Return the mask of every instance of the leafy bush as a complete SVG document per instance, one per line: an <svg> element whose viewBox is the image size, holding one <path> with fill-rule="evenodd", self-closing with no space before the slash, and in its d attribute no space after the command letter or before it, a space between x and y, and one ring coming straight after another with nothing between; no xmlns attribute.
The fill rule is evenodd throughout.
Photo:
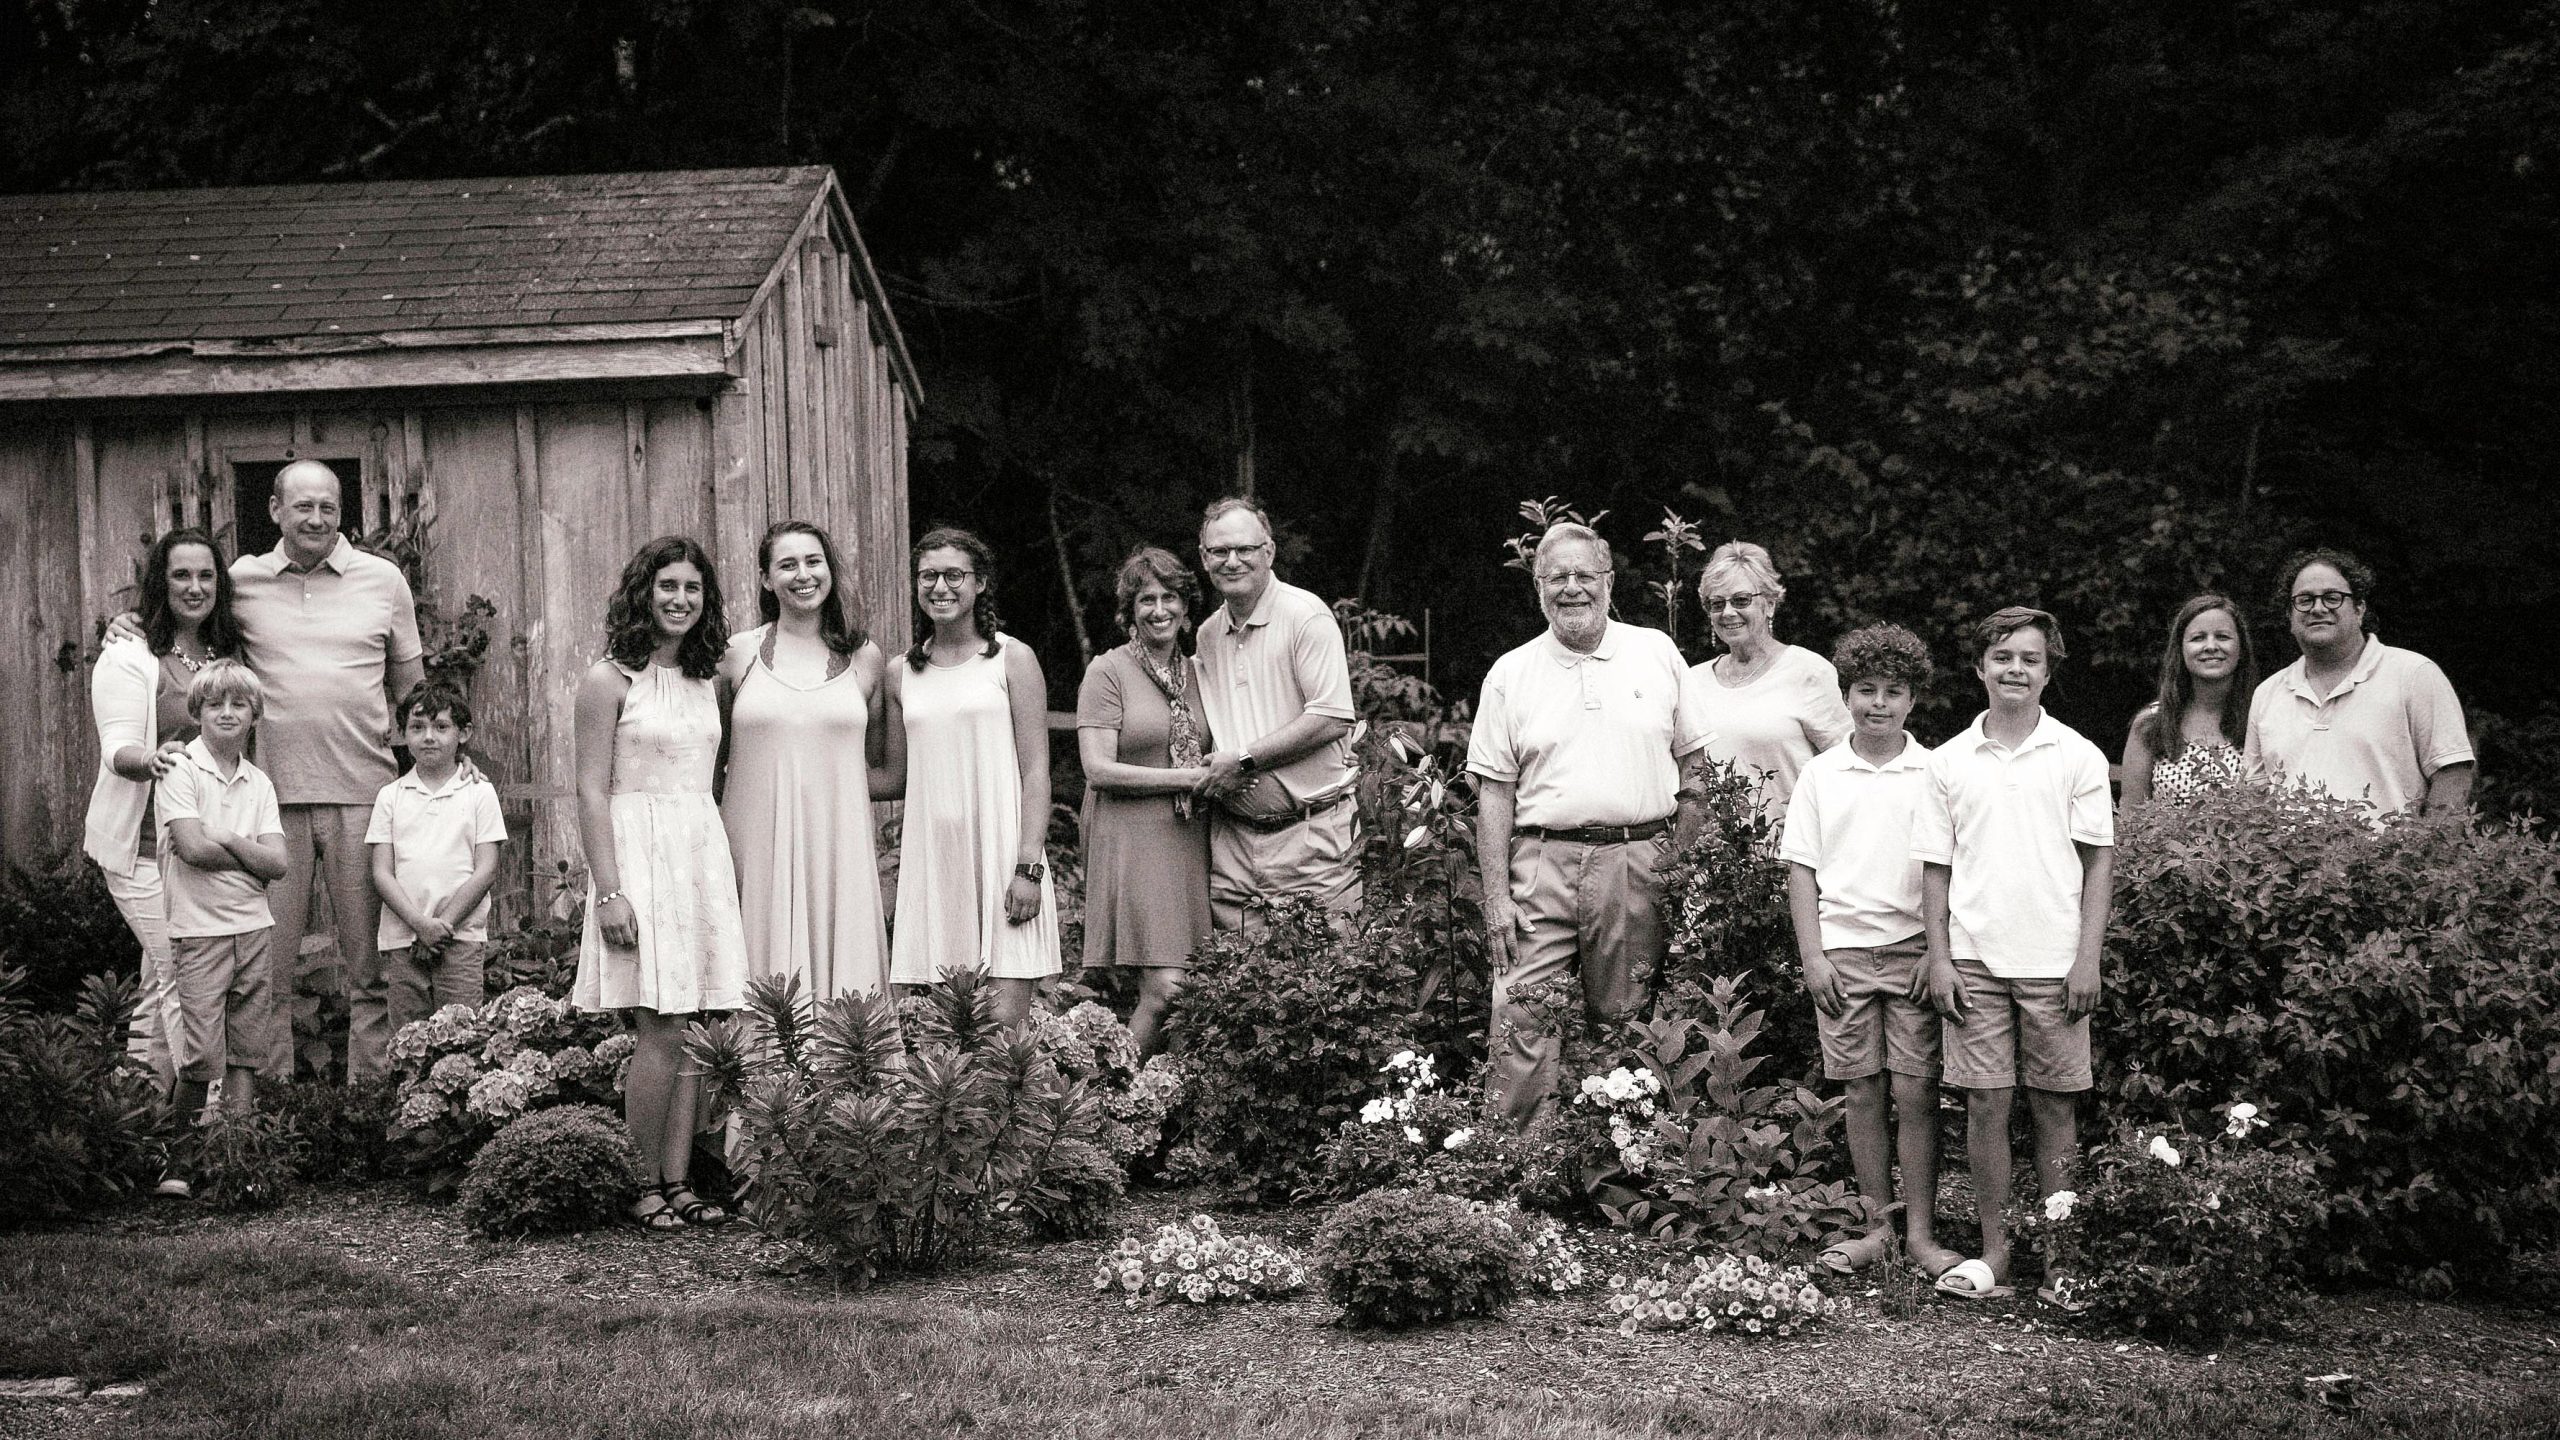
<svg viewBox="0 0 2560 1440"><path fill-rule="evenodd" d="M583 902L566 907L568 913L536 921L491 937L482 955L484 982L489 990L498 993L529 986L554 999L566 999L574 985L583 926Z"/></svg>
<svg viewBox="0 0 2560 1440"><path fill-rule="evenodd" d="M495 1238L583 1231L614 1223L637 1196L641 1185L638 1159L622 1119L599 1106L580 1104L526 1113L507 1123L474 1157L459 1195L462 1216L478 1233Z"/></svg>
<svg viewBox="0 0 2560 1440"><path fill-rule="evenodd" d="M2030 1216L2027 1231L2068 1301L2087 1305L2094 1320L2200 1346L2267 1328L2297 1310L2304 1296L2304 1245L2320 1203L2313 1161L2301 1152L2251 1142L2254 1106L2232 1106L2225 1130L2212 1139L2124 1124L2084 1163L2082 1189L2049 1197L2043 1214Z"/></svg>
<svg viewBox="0 0 2560 1440"><path fill-rule="evenodd" d="M1649 1274L1613 1276L1607 1313L1618 1317L1619 1333L1631 1337L1644 1330L1694 1329L1745 1336L1790 1337L1821 1322L1845 1316L1853 1308L1850 1299L1825 1296L1802 1266L1778 1266L1758 1256L1698 1255L1682 1266L1664 1262Z"/></svg>
<svg viewBox="0 0 2560 1440"><path fill-rule="evenodd" d="M1318 1150L1323 1175L1318 1192L1343 1199L1378 1188L1415 1188L1485 1201L1509 1198L1519 1181L1523 1163L1518 1132L1487 1114L1481 1097L1441 1089L1431 1056L1401 1050L1383 1069L1401 1082L1398 1092L1369 1100L1356 1120L1344 1122Z"/></svg>
<svg viewBox="0 0 2560 1440"><path fill-rule="evenodd" d="M1030 1018L1033 1039L1067 1078L1085 1082L1103 1107L1102 1146L1125 1169L1152 1162L1163 1147L1166 1123L1180 1103L1185 1088L1181 1064L1169 1056L1159 1055L1141 1064L1134 1036L1109 1008L1087 999L1060 1013L1036 1009Z"/></svg>
<svg viewBox="0 0 2560 1440"><path fill-rule="evenodd" d="M67 1012L80 1000L87 977L99 973L130 978L139 977L140 946L107 892L101 872L75 848L34 866L12 865L0 872L0 965L13 965L25 972L24 997L33 1008L47 1012Z"/></svg>
<svg viewBox="0 0 2560 1440"><path fill-rule="evenodd" d="M133 979L100 974L87 977L69 1014L40 1012L31 999L28 972L13 965L0 965L0 1175L8 1176L9 1205L0 1208L0 1226L68 1217L113 1203L154 1182L166 1156L166 1117L148 1075L125 1052L125 1034L138 997Z"/></svg>
<svg viewBox="0 0 2560 1440"><path fill-rule="evenodd" d="M222 1210L268 1209L281 1205L297 1186L305 1161L303 1140L288 1117L260 1108L238 1113L226 1108L183 1141L184 1169L196 1200Z"/></svg>
<svg viewBox="0 0 2560 1440"><path fill-rule="evenodd" d="M1212 1217L1196 1213L1186 1222L1160 1225L1150 1241L1128 1236L1097 1260L1093 1289L1122 1297L1127 1307L1183 1301L1194 1305L1276 1298L1303 1289L1307 1271L1294 1252L1256 1237L1227 1237Z"/></svg>
<svg viewBox="0 0 2560 1440"><path fill-rule="evenodd" d="M401 1029L390 1042L389 1057L397 1082L393 1132L432 1194L444 1194L458 1185L473 1155L505 1123L530 1110L581 1102L618 1109L634 1041L608 1016L585 1014L531 986L518 986L475 1010L456 1004Z"/></svg>
<svg viewBox="0 0 2560 1440"><path fill-rule="evenodd" d="M2356 808L2322 798L2239 787L2190 806L2141 808L2121 828L2105 993L2095 1029L2105 1050L2099 1081L2133 1121L2165 1126L2230 1095L2253 1095L2278 1123L2327 1152L2320 1176L2330 1195L2322 1238L2329 1268L2498 1270L2516 1250L2560 1235L2560 1070L2549 1063L2560 1050L2560 842L2503 826L2475 828L2460 817L2391 816L2372 823Z"/></svg>
<svg viewBox="0 0 2560 1440"><path fill-rule="evenodd" d="M259 1106L283 1118L301 1142L300 1178L309 1181L362 1183L388 1178L401 1171L402 1150L391 1134L397 1100L395 1079L386 1076L352 1085L309 1082L260 1087Z"/></svg>
<svg viewBox="0 0 2560 1440"><path fill-rule="evenodd" d="M1671 857L1662 873L1667 954L1658 995L1683 1014L1703 1009L1697 995L1722 977L1748 978L1763 1007L1763 1046L1782 1073L1810 1077L1818 1072L1819 1051L1815 1012L1798 963L1786 893L1786 866L1775 856L1780 823L1760 811L1755 778L1724 762L1708 765L1702 798L1703 822L1691 842Z"/></svg>
<svg viewBox="0 0 2560 1440"><path fill-rule="evenodd" d="M1319 1231L1314 1244L1315 1269L1354 1325L1398 1328L1473 1315L1497 1315L1518 1292L1521 1276L1535 1261L1509 1224L1486 1208L1451 1196L1410 1189L1385 1189L1369 1193L1339 1207Z"/></svg>
<svg viewBox="0 0 2560 1440"><path fill-rule="evenodd" d="M688 1032L687 1054L707 1075L713 1099L735 1110L751 1185L746 1207L764 1232L861 1284L891 1271L927 1269L978 1249L1001 1218L1011 1217L1044 1237L1092 1234L1121 1190L1122 1171L1100 1147L1101 1109L1088 1085L1064 1076L1027 1027L1000 1027L983 977L964 972L903 1005L877 996L838 996L812 1008L793 979L755 982L741 1014Z"/></svg>

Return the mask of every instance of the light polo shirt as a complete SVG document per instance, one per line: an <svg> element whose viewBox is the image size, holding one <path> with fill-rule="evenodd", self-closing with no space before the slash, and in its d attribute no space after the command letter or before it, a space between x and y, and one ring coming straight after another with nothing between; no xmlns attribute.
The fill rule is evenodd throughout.
<svg viewBox="0 0 2560 1440"><path fill-rule="evenodd" d="M1902 752L1880 767L1867 762L1847 740L1809 759L1797 774L1779 845L1780 858L1812 869L1817 886L1820 941L1824 950L1881 948L1921 934L1922 864L1912 853L1912 823L1929 790L1929 748L1906 734Z"/></svg>
<svg viewBox="0 0 2560 1440"><path fill-rule="evenodd" d="M1248 618L1239 626L1222 604L1199 627L1196 655L1201 681L1201 701L1217 748L1250 750L1258 741L1309 713L1350 721L1356 717L1343 636L1329 606L1311 592L1274 578ZM1269 771L1293 799L1301 803L1329 796L1353 780L1355 773L1347 736Z"/></svg>
<svg viewBox="0 0 2560 1440"><path fill-rule="evenodd" d="M1669 817L1677 807L1678 761L1713 740L1700 687L1669 637L1657 630L1611 621L1591 654L1576 653L1549 631L1498 658L1484 682L1469 741L1468 769L1477 776L1516 783L1515 820L1520 825L1557 829L1644 824Z"/></svg>
<svg viewBox="0 0 2560 1440"><path fill-rule="evenodd" d="M1922 862L1950 865L1950 938L1954 959L1976 959L2000 979L2065 978L2076 958L2084 877L2076 845L2113 846L2113 819L2106 758L2095 745L2047 713L2016 750L1993 742L1983 731L1983 716L1929 756L1929 781L1913 819L1911 851Z"/></svg>
<svg viewBox="0 0 2560 1440"><path fill-rule="evenodd" d="M283 549L241 558L231 567L235 593L233 613L243 638L247 662L267 690L259 731L259 756L284 804L367 804L396 771L390 746L391 710L385 690L388 665L418 660L423 654L410 587L396 564L355 548L342 534L334 551L306 573L289 569Z"/></svg>
<svg viewBox="0 0 2560 1440"><path fill-rule="evenodd" d="M475 867L474 846L483 843L504 843L507 835L497 792L486 779L460 766L441 787L429 788L413 769L383 787L375 801L366 837L367 844L391 846L396 879L411 901L432 913L468 881ZM376 944L385 951L410 946L416 938L413 929L386 905L381 908ZM490 902L485 898L455 929L454 938L467 942L486 941Z"/></svg>
<svg viewBox="0 0 2560 1440"><path fill-rule="evenodd" d="M2355 667L2325 699L2313 694L2302 659L2263 681L2252 696L2244 753L2247 766L2388 812L2408 808L2423 800L2428 779L2444 767L2475 760L2463 712L2453 687L2436 664L2424 656L2369 637Z"/></svg>
<svg viewBox="0 0 2560 1440"><path fill-rule="evenodd" d="M1801 646L1786 645L1767 670L1745 685L1728 687L1716 678L1712 662L1695 667L1717 736L1709 751L1714 759L1731 764L1755 781L1760 808L1773 819L1782 819L1801 768L1814 756L1843 741L1853 728L1837 672L1829 660Z"/></svg>
<svg viewBox="0 0 2560 1440"><path fill-rule="evenodd" d="M201 938L243 934L272 926L265 882L242 870L201 870L177 856L171 834L175 820L196 819L207 827L257 839L283 833L275 787L257 765L243 759L229 778L224 778L201 736L185 745L181 759L158 781L156 794L162 879L169 935L174 938Z"/></svg>

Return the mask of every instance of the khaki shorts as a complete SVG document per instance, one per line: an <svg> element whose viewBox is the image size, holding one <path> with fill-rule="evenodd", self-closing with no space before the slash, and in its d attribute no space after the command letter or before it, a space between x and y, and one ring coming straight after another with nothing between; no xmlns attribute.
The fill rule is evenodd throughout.
<svg viewBox="0 0 2560 1440"><path fill-rule="evenodd" d="M1979 960L1959 958L1954 961L1966 1006L1964 1021L1944 1021L1944 1084L1967 1089L2007 1089L2021 1084L2031 1089L2060 1093L2086 1091L2093 1086L2089 1018L2065 1019L2065 979L2005 979L1993 976Z"/></svg>
<svg viewBox="0 0 2560 1440"><path fill-rule="evenodd" d="M182 1079L205 1083L220 1077L226 1067L261 1069L276 1047L277 1017L270 985L270 927L234 935L171 938L172 968L181 1018L171 1046Z"/></svg>
<svg viewBox="0 0 2560 1440"><path fill-rule="evenodd" d="M1908 998L1913 981L1926 967L1926 945L1916 936L1883 947L1828 950L1824 953L1836 972L1847 1009L1837 1017L1816 1011L1825 1077L1837 1081L1863 1079L1884 1072L1935 1079L1940 1073L1940 1018L1924 1001Z"/></svg>

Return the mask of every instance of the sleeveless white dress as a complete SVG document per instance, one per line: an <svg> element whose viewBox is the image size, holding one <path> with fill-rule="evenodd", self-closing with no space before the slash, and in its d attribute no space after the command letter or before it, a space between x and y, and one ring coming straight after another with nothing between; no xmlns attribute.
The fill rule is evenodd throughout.
<svg viewBox="0 0 2560 1440"><path fill-rule="evenodd" d="M609 948L603 942L594 904L588 906L571 1000L584 1012L639 1008L670 1015L737 1009L743 1004L747 962L733 861L712 786L722 725L713 681L689 679L677 668L653 665L637 671L617 666L631 680L616 723L609 807L622 888L636 915L639 944L629 951Z"/></svg>
<svg viewBox="0 0 2560 1440"><path fill-rule="evenodd" d="M947 970L979 967L995 978L1034 979L1058 974L1061 966L1056 904L1044 873L1039 914L1021 925L1007 923L1002 903L1018 862L1022 795L1004 657L980 652L954 666L907 667L901 678L908 775L892 944L891 980L899 984L932 984ZM1021 643L1000 635L1001 647Z"/></svg>

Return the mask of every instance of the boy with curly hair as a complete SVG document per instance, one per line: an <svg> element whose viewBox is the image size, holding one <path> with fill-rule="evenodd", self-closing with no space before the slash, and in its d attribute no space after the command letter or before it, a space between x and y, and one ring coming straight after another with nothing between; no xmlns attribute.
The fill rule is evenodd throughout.
<svg viewBox="0 0 2560 1440"><path fill-rule="evenodd" d="M2015 1088L2026 1088L2040 1196L2069 1189L2079 1095L2092 1087L2089 1021L2100 995L2099 955L2111 900L2113 821L2107 762L2095 745L2042 710L2041 697L2065 648L2056 618L2041 610L2012 605L1976 625L1971 652L1989 705L1970 727L1934 752L1911 852L1922 863L1931 1002L1943 1015L1944 1081L1967 1090L1971 1175L1979 1204L1984 1253L1940 1274L1938 1292L1969 1301L2007 1294L2011 1248L2002 1208L2011 1191L2010 1115ZM2039 1298L2070 1308L2060 1277L2049 1276Z"/></svg>
<svg viewBox="0 0 2560 1440"><path fill-rule="evenodd" d="M1941 1275L1962 1258L1933 1239L1940 1021L1927 1005L1921 864L1912 855L1912 822L1927 786L1930 751L1904 728L1932 666L1925 643L1905 628L1889 624L1864 627L1841 638L1833 657L1853 725L1847 739L1810 759L1799 774L1787 812L1778 854L1787 865L1790 908L1806 984L1816 1007L1825 1076L1846 1085L1848 1142L1860 1193L1877 1207L1877 1222L1862 1234L1837 1240L1820 1255L1819 1264L1842 1275L1862 1270L1893 1249L1894 1161L1900 1159L1902 1208L1911 1258L1929 1276ZM1888 1101L1902 1120L1896 1137L1889 1127Z"/></svg>

